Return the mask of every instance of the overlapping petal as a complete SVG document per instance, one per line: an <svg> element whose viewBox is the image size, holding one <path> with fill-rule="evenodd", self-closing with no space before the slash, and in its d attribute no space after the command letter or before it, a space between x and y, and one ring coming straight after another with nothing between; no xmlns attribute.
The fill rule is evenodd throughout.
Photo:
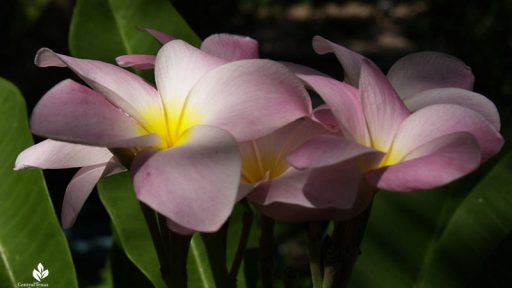
<svg viewBox="0 0 512 288"><path fill-rule="evenodd" d="M361 70L360 83L360 95L365 118L370 136L372 147L383 152L389 150L396 132L402 123L410 114L407 108L397 94L384 75L377 66L368 60L364 60Z"/></svg>
<svg viewBox="0 0 512 288"><path fill-rule="evenodd" d="M311 139L294 151L288 155L288 160L291 165L299 169L325 167L349 160L365 154L383 154L376 150L341 137L332 135L321 135Z"/></svg>
<svg viewBox="0 0 512 288"><path fill-rule="evenodd" d="M368 180L378 188L394 191L405 192L430 189L444 185L457 179L469 173L478 167L481 161L480 154L480 148L476 140L473 135L467 132L458 132L437 137L416 148L407 155L400 163L367 172L366 176Z"/></svg>
<svg viewBox="0 0 512 288"><path fill-rule="evenodd" d="M213 70L202 78L192 89L187 99L187 107L183 111L183 118L192 118L198 114L204 124L220 127L232 133L238 141L245 141L257 138L267 134L297 119L311 114L311 103L308 95L299 79L284 66L276 62L268 60L253 59L231 62Z"/></svg>
<svg viewBox="0 0 512 288"><path fill-rule="evenodd" d="M397 133L394 141L391 153L393 153L397 159L402 159L413 150L438 137L449 134L459 132L468 132L474 136L480 148L482 161L485 161L500 150L503 144L503 138L495 128L482 116L476 112L467 108L461 106L449 104L438 104L429 106L417 111L404 121Z"/></svg>
<svg viewBox="0 0 512 288"><path fill-rule="evenodd" d="M426 51L410 54L395 62L386 75L402 99L406 99L425 90L439 88L454 87L469 90L473 90L474 77L470 68L460 60L455 57L443 53Z"/></svg>
<svg viewBox="0 0 512 288"><path fill-rule="evenodd" d="M500 117L496 106L489 99L482 95L468 90L457 88L439 88L426 90L407 98L404 102L411 111L416 111L426 106L438 104L453 104L465 107L475 111L482 115L483 117L493 125L496 130L500 131Z"/></svg>
<svg viewBox="0 0 512 288"><path fill-rule="evenodd" d="M68 79L61 82L48 91L38 103L33 111L30 123L32 132L38 135L53 139L69 142L107 147L131 147L150 146L159 142L159 137L154 134L149 134L132 118L128 116L111 104L101 95L85 86Z"/></svg>
<svg viewBox="0 0 512 288"><path fill-rule="evenodd" d="M75 144L47 139L26 149L19 154L16 160L15 166L15 170L19 170L31 168L52 169L73 168L78 167L91 166L108 162L108 160L112 158L112 154L108 149L101 147L97 147Z"/></svg>
<svg viewBox="0 0 512 288"><path fill-rule="evenodd" d="M229 61L233 61L245 59L255 59L259 58L258 43L257 41L249 37L229 34L221 33L223 34L214 34L204 39L201 45L201 50L207 53L226 60Z"/></svg>
<svg viewBox="0 0 512 288"><path fill-rule="evenodd" d="M363 112L361 101L359 97L357 89L345 83L338 81L327 76L299 74L297 76L307 83L306 84L321 96L331 110L333 115L338 120L338 126L344 136L354 140L365 145L370 145L370 140Z"/></svg>
<svg viewBox="0 0 512 288"><path fill-rule="evenodd" d="M148 157L142 151L135 159L132 169L135 190L139 199L168 218L174 223L184 228L195 231L212 232L220 228L230 214L237 197L237 191L241 169L239 154L236 141L231 135L222 129L206 126L193 126L182 136L188 139L184 144L170 149L160 151Z"/></svg>
<svg viewBox="0 0 512 288"><path fill-rule="evenodd" d="M163 32L153 29L145 28L140 29L148 33L152 36L159 42L162 44L165 44L171 41L176 40L176 38L169 35Z"/></svg>

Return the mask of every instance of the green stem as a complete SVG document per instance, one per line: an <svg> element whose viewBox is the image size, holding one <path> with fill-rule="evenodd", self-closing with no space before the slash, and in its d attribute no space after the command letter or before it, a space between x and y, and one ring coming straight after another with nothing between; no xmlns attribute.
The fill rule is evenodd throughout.
<svg viewBox="0 0 512 288"><path fill-rule="evenodd" d="M259 262L260 266L260 270L263 288L273 288L273 255L274 233L274 220L263 215L261 215L261 235L259 248L260 252Z"/></svg>
<svg viewBox="0 0 512 288"><path fill-rule="evenodd" d="M251 211L245 211L243 217L243 224L239 244L237 248L236 252L230 271L229 275L233 283L236 283L237 276L244 256L245 251L247 247L251 226L252 226L253 216Z"/></svg>
<svg viewBox="0 0 512 288"><path fill-rule="evenodd" d="M323 280L322 261L322 241L325 230L326 224L319 222L312 222L309 224L308 239L309 257L310 265L310 269L312 280L313 288L321 288Z"/></svg>
<svg viewBox="0 0 512 288"><path fill-rule="evenodd" d="M332 235L332 243L328 250L324 264L324 275L323 288L333 288L331 287L342 288L347 287L354 266L358 256L360 253L360 246L369 218L371 207L371 202L367 209L357 216L350 220L337 222Z"/></svg>

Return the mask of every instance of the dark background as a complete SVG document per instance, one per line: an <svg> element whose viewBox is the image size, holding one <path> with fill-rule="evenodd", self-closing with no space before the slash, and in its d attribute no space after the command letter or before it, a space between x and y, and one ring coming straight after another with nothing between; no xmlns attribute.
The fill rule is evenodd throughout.
<svg viewBox="0 0 512 288"><path fill-rule="evenodd" d="M399 58L411 52L423 50L432 50L446 52L461 59L472 68L476 77L475 91L487 96L498 106L503 120L504 134L509 135L512 91L512 1L505 0L497 1L462 0L452 1L433 0L421 1L394 1L390 0L372 1L295 1L279 0L237 1L231 0L209 1L174 0L173 4L200 37L204 38L213 33L226 32L251 36L259 41L262 57L295 62L313 67L341 79L342 75L341 67L332 55L319 56L311 49L311 38L315 35L320 35L370 57L385 71ZM67 69L55 69L51 74L33 65L33 58L39 47L47 47L64 54L69 54L67 45L68 31L74 4L72 0L1 0L0 5L0 76L15 83L26 98L29 112L44 93L59 81L72 75ZM86 267L100 267L111 244L110 230L108 218L94 192L79 217L75 227L66 232L70 240L81 284L95 282L99 277L98 271ZM59 171L45 171L55 208L59 215L63 192L74 170L65 172Z"/></svg>

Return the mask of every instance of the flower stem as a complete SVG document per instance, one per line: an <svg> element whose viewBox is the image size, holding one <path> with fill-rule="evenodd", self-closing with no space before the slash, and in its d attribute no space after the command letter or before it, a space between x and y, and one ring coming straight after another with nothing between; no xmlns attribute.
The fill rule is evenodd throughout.
<svg viewBox="0 0 512 288"><path fill-rule="evenodd" d="M274 220L263 215L261 215L261 234L259 246L260 252L259 259L261 279L262 279L262 288L273 288L273 255L274 233Z"/></svg>
<svg viewBox="0 0 512 288"><path fill-rule="evenodd" d="M347 287L355 263L360 253L360 246L369 218L371 207L371 203L367 209L357 216L349 220L335 223L335 227L332 236L332 241L330 246L327 250L324 263L324 273L323 288L341 287L339 288Z"/></svg>
<svg viewBox="0 0 512 288"><path fill-rule="evenodd" d="M226 262L227 238L228 226L229 222L226 222L217 232L213 233L200 233L207 252L208 258L213 275L216 287L235 288L235 282L231 282L227 268Z"/></svg>
<svg viewBox="0 0 512 288"><path fill-rule="evenodd" d="M252 226L253 216L251 211L245 211L243 217L243 224L239 244L237 248L236 252L230 271L229 275L233 283L236 283L236 280L244 255L248 243L251 226Z"/></svg>
<svg viewBox="0 0 512 288"><path fill-rule="evenodd" d="M325 224L320 222L312 222L309 224L308 239L309 257L310 265L310 269L312 280L313 288L321 288L323 280L322 253L322 243L323 235L325 231Z"/></svg>

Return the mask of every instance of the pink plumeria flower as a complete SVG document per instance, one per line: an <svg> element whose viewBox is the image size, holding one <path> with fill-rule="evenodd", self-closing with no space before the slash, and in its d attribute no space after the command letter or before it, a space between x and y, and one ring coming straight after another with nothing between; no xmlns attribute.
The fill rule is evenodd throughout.
<svg viewBox="0 0 512 288"><path fill-rule="evenodd" d="M217 230L229 216L237 197L241 167L237 141L248 141L265 135L295 120L311 113L310 100L300 81L284 66L270 60L244 60L229 63L225 60L206 53L180 40L175 40L161 47L155 61L155 71L156 89L138 76L116 66L98 61L79 59L55 53L45 48L40 50L36 57L36 65L43 67L54 66L70 68L93 89L70 80L63 81L46 93L34 109L31 120L31 127L34 134L60 141L108 148L124 166L131 170L138 199L168 218L168 228L181 233L196 231L209 232ZM83 201L86 197L67 197L72 201ZM82 203L70 203L74 207L81 207Z"/></svg>
<svg viewBox="0 0 512 288"><path fill-rule="evenodd" d="M351 216L355 210L353 206L365 206L366 200L363 193L356 193L359 188L359 180L361 174L354 162L344 162L334 167L325 167L299 170L290 166L286 159L288 154L309 140L317 136L331 133L320 124L309 119L301 119L289 124L270 134L257 139L240 143L240 148L242 159L241 191L239 197L247 196L250 202L264 214L274 219L291 222L313 221L318 220L342 219ZM344 171L343 178L337 173ZM359 195L359 199L354 199Z"/></svg>
<svg viewBox="0 0 512 288"><path fill-rule="evenodd" d="M446 184L473 171L483 162L499 151L503 143L503 139L495 126L483 115L462 105L432 103L412 113L408 109L384 74L370 60L362 59L359 74L358 89L346 83L318 74L298 73L303 80L322 97L331 110L340 131L338 136L324 135L309 141L292 153L288 159L293 166L299 168L321 167L346 161L348 152L366 154L358 160L366 179L375 187L393 191L411 191L429 189ZM369 154L363 148L371 149L375 152Z"/></svg>
<svg viewBox="0 0 512 288"><path fill-rule="evenodd" d="M250 37L224 33L219 34L213 34L202 41L200 49L208 54L227 60L228 62L246 59L258 59L259 57L258 42ZM156 56L152 55L138 54L131 54L127 55L123 55L116 58L117 64L122 67L131 67L143 70L153 69L155 64ZM155 39L163 45L171 41L176 40L176 38L159 31L151 29L142 29L152 35Z"/></svg>

